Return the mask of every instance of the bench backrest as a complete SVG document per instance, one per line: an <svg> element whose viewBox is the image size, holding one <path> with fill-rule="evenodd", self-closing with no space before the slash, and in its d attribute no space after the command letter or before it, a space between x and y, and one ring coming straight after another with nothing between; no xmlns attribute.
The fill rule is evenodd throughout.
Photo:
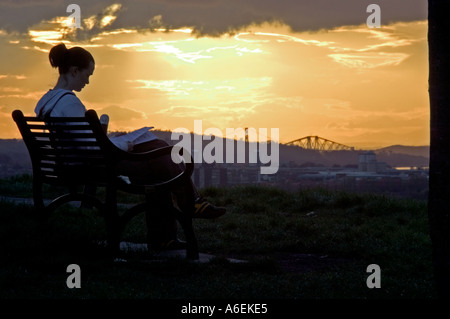
<svg viewBox="0 0 450 319"><path fill-rule="evenodd" d="M90 181L97 183L106 183L111 169L111 159L108 152L110 147L106 133L95 111L89 110L84 117L51 117L44 120L37 117L26 116L19 110L15 110L12 115L17 125L29 152L33 167L33 176L46 183L63 185L84 184Z"/></svg>

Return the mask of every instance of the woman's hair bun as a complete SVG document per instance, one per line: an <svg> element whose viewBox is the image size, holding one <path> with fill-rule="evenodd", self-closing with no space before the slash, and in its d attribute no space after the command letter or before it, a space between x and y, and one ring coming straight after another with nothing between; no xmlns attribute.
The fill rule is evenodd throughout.
<svg viewBox="0 0 450 319"><path fill-rule="evenodd" d="M55 68L60 67L64 68L64 67L67 62L67 58L68 50L65 45L66 44L62 43L55 46L50 50L49 54L49 58L51 66Z"/></svg>
<svg viewBox="0 0 450 319"><path fill-rule="evenodd" d="M49 53L49 59L51 66L58 69L60 74L63 74L69 71L72 66L82 69L88 68L91 62L95 63L94 59L90 52L80 47L74 47L67 49L64 43L60 43L52 48Z"/></svg>

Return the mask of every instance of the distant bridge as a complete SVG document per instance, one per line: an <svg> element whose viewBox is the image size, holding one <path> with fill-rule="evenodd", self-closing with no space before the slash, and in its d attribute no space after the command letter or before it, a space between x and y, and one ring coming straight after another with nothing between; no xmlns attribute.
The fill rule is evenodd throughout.
<svg viewBox="0 0 450 319"><path fill-rule="evenodd" d="M299 146L306 149L325 151L349 150L354 150L354 147L352 147L335 142L322 138L318 136L308 136L286 143L288 145L292 145Z"/></svg>

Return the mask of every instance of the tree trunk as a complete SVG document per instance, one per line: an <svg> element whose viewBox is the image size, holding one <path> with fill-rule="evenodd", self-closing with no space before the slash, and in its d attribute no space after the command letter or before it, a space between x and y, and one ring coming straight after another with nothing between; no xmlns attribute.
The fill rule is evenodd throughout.
<svg viewBox="0 0 450 319"><path fill-rule="evenodd" d="M430 233L433 250L433 259L434 273L438 298L450 298L450 165L450 54L447 48L450 37L450 20L448 16L450 12L450 0L428 0L428 34L429 56L429 87L430 109L430 158L428 212L430 227Z"/></svg>

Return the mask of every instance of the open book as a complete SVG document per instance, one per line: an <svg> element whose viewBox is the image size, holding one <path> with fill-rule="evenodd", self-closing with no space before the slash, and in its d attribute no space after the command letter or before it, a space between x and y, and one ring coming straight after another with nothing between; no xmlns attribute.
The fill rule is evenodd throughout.
<svg viewBox="0 0 450 319"><path fill-rule="evenodd" d="M111 142L121 149L125 151L129 151L133 149L134 145L154 140L158 138L155 134L149 131L152 127L144 127L139 129L123 135L110 137Z"/></svg>

